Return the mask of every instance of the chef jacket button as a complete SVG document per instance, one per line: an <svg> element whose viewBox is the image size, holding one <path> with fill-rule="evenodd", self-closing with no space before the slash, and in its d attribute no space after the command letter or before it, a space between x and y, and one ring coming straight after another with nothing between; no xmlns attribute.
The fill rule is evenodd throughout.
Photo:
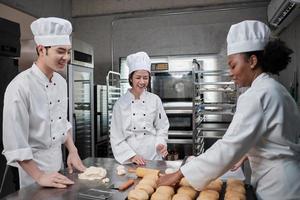
<svg viewBox="0 0 300 200"><path fill-rule="evenodd" d="M135 113L133 113L133 116L135 116Z"/></svg>
<svg viewBox="0 0 300 200"><path fill-rule="evenodd" d="M146 129L146 127L143 128Z"/></svg>
<svg viewBox="0 0 300 200"><path fill-rule="evenodd" d="M146 116L146 114L142 114L145 116Z"/></svg>
<svg viewBox="0 0 300 200"><path fill-rule="evenodd" d="M134 101L131 102L134 103Z"/></svg>
<svg viewBox="0 0 300 200"><path fill-rule="evenodd" d="M55 137L53 137L53 140L55 140Z"/></svg>
<svg viewBox="0 0 300 200"><path fill-rule="evenodd" d="M46 88L48 88L48 85L46 85Z"/></svg>
<svg viewBox="0 0 300 200"><path fill-rule="evenodd" d="M65 135L65 133L62 133L62 135Z"/></svg>
<svg viewBox="0 0 300 200"><path fill-rule="evenodd" d="M136 128L137 127L134 127L134 131Z"/></svg>
<svg viewBox="0 0 300 200"><path fill-rule="evenodd" d="M52 83L55 85L56 85L56 83Z"/></svg>
<svg viewBox="0 0 300 200"><path fill-rule="evenodd" d="M58 118L61 119L61 117Z"/></svg>
<svg viewBox="0 0 300 200"><path fill-rule="evenodd" d="M53 119L51 119L51 122L53 122Z"/></svg>
<svg viewBox="0 0 300 200"><path fill-rule="evenodd" d="M60 102L60 100L57 101Z"/></svg>
<svg viewBox="0 0 300 200"><path fill-rule="evenodd" d="M145 103L145 101L142 102Z"/></svg>
<svg viewBox="0 0 300 200"><path fill-rule="evenodd" d="M146 135L146 133L142 133L145 135Z"/></svg>
<svg viewBox="0 0 300 200"><path fill-rule="evenodd" d="M50 106L52 103L53 102L50 102Z"/></svg>

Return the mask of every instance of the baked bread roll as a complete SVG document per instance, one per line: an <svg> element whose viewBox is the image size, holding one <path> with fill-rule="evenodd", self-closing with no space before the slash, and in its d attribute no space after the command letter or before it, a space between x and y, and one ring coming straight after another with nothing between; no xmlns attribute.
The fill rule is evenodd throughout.
<svg viewBox="0 0 300 200"><path fill-rule="evenodd" d="M146 191L139 189L133 189L135 190L131 190L128 194L128 200L148 200L149 198L149 196Z"/></svg>
<svg viewBox="0 0 300 200"><path fill-rule="evenodd" d="M191 187L187 186L184 186L180 187L177 191L178 194L185 194L191 197L191 199L195 199L197 195L197 191Z"/></svg>
<svg viewBox="0 0 300 200"><path fill-rule="evenodd" d="M230 191L234 191L242 194L246 194L246 190L244 186L231 184L232 185L228 185L226 188L226 192Z"/></svg>
<svg viewBox="0 0 300 200"><path fill-rule="evenodd" d="M174 188L170 186L161 186L157 188L155 193L159 193L168 194L169 196L173 196L175 193Z"/></svg>
<svg viewBox="0 0 300 200"><path fill-rule="evenodd" d="M219 179L217 179L213 181L208 184L204 189L205 190L214 190L218 192L220 192L222 188L223 182Z"/></svg>
<svg viewBox="0 0 300 200"><path fill-rule="evenodd" d="M230 185L240 185L244 187L244 182L240 180L231 178L230 177L227 181L227 186Z"/></svg>
<svg viewBox="0 0 300 200"><path fill-rule="evenodd" d="M246 196L243 194L233 191L229 191L225 193L225 197L224 200L246 200Z"/></svg>
<svg viewBox="0 0 300 200"><path fill-rule="evenodd" d="M191 186L187 180L186 178L182 178L180 181L179 186L190 186L191 188Z"/></svg>
<svg viewBox="0 0 300 200"><path fill-rule="evenodd" d="M141 183L143 184L140 183L136 185L135 189L140 189L146 191L148 195L152 195L150 194L154 193L154 188L149 185L145 184Z"/></svg>
<svg viewBox="0 0 300 200"><path fill-rule="evenodd" d="M152 188L156 188L157 184L155 180L151 179L142 179L139 183L139 184L143 184L150 185Z"/></svg>
<svg viewBox="0 0 300 200"><path fill-rule="evenodd" d="M138 167L136 170L136 175L139 177L143 177L148 174L156 174L158 177L159 171L159 170L147 168Z"/></svg>
<svg viewBox="0 0 300 200"><path fill-rule="evenodd" d="M172 200L192 200L192 199L189 195L182 193L179 193L175 194L172 198Z"/></svg>
<svg viewBox="0 0 300 200"><path fill-rule="evenodd" d="M214 190L204 190L202 191L201 191L199 196L198 196L197 200L218 200L220 195L218 194L220 193Z"/></svg>
<svg viewBox="0 0 300 200"><path fill-rule="evenodd" d="M142 178L145 179L149 179L157 181L158 179L158 175L156 174L147 174Z"/></svg>
<svg viewBox="0 0 300 200"><path fill-rule="evenodd" d="M152 200L171 200L172 198L173 197L168 194L164 193L158 193L156 192L152 194L151 199Z"/></svg>

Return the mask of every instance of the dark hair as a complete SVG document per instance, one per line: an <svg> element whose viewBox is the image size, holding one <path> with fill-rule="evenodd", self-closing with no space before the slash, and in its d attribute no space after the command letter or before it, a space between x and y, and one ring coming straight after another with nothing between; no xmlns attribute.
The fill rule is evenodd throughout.
<svg viewBox="0 0 300 200"><path fill-rule="evenodd" d="M46 51L46 55L48 55L48 49L52 47L50 46L45 46ZM36 52L39 57L38 47L36 47Z"/></svg>
<svg viewBox="0 0 300 200"><path fill-rule="evenodd" d="M246 57L246 58L250 59L251 55L255 55L256 56L258 61L257 66L261 68L264 72L268 72L272 74L276 74L279 75L279 72L285 69L290 62L291 61L291 57L290 55L294 52L289 48L288 48L284 42L279 39L275 39L277 40L270 41L268 42L263 51L258 51L248 52L244 53Z"/></svg>
<svg viewBox="0 0 300 200"><path fill-rule="evenodd" d="M132 81L133 74L137 71L133 71L133 72L129 74L129 76L128 81L131 87L133 86ZM150 72L148 72L149 74L149 79L147 88L150 89L151 80L151 76Z"/></svg>

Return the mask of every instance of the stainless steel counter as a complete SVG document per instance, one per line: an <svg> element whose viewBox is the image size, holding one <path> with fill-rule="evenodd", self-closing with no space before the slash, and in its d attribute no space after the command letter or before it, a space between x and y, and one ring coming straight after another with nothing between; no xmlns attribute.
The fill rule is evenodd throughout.
<svg viewBox="0 0 300 200"><path fill-rule="evenodd" d="M118 176L116 173L116 168L118 164L114 159L108 158L88 158L83 161L87 167L92 166L97 166L105 168L107 171L107 176L110 180L109 184L104 184L100 181L78 180L78 173L69 174L65 171L61 172L75 182L75 184L65 189L45 188L41 187L36 184L31 185L7 196L2 199L7 200L51 200L72 200L76 199L80 200L89 199L85 197L83 197L78 193L84 193L90 189L95 189L106 190L112 184L118 186L130 178L127 176ZM148 161L147 165L144 167L160 169L162 172L168 167L174 167L174 165L180 166L181 161ZM124 192L120 192L116 190L111 190L113 193L110 199L115 200L122 200L126 198L128 193L132 188L130 188ZM132 164L126 166L134 168L137 166ZM134 182L137 184L137 181Z"/></svg>

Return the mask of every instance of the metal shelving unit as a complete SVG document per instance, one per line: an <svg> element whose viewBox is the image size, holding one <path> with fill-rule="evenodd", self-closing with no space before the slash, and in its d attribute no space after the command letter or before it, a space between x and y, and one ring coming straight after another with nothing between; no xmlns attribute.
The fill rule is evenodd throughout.
<svg viewBox="0 0 300 200"><path fill-rule="evenodd" d="M115 72L113 71L109 71L106 77L107 93L107 121L108 119L107 125L108 123L109 139L110 137L110 130L113 107L117 100L120 98L121 94L120 73ZM107 153L108 151L108 157L113 157L112 148L111 150L110 140L108 143L108 148Z"/></svg>
<svg viewBox="0 0 300 200"><path fill-rule="evenodd" d="M235 111L237 96L237 90L235 84L231 81L229 71L227 70L203 70L201 64L200 66L201 61L194 60L193 79L194 86L193 111L193 154L198 155L204 152L208 148L217 140L223 137L231 121Z"/></svg>

